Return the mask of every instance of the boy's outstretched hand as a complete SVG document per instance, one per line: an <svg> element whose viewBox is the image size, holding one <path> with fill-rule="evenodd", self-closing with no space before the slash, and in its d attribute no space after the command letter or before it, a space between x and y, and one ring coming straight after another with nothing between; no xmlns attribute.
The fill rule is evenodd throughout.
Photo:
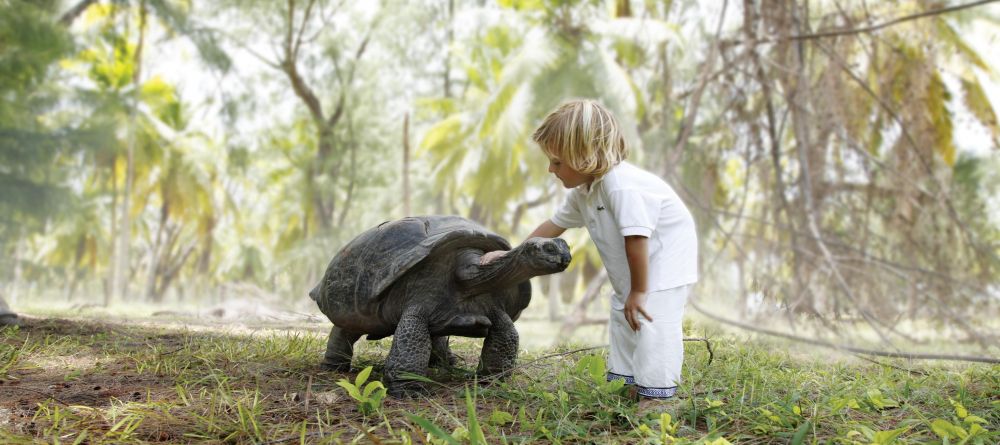
<svg viewBox="0 0 1000 445"><path fill-rule="evenodd" d="M643 308L643 304L645 301L645 292L634 292L636 291L630 293L625 303L624 310L623 308L624 315L629 325L634 331L638 332L641 326L639 316L640 314L650 321L654 321Z"/></svg>
<svg viewBox="0 0 1000 445"><path fill-rule="evenodd" d="M493 261L507 253L509 251L503 250L497 250L495 251L491 251L484 254L481 258L479 263L481 266L489 263Z"/></svg>

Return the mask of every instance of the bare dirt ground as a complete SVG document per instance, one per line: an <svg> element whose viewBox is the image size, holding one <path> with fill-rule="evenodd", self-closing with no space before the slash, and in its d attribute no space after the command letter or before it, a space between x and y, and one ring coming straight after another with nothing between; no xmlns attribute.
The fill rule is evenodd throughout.
<svg viewBox="0 0 1000 445"><path fill-rule="evenodd" d="M83 340L77 344L66 343L66 355L62 357L40 357L31 362L12 367L0 381L0 424L29 424L39 405L50 399L66 406L110 407L114 400L125 401L155 400L165 394L173 394L173 381L168 378L136 372L134 362L127 357L130 350L148 349L151 341L164 347L180 347L183 338L178 334L165 334L153 336L139 336L121 329L117 324L73 321L62 319L46 319L24 318L17 334L3 338L2 342L13 349L29 343L29 337L57 342L70 338ZM118 356L107 356L103 339L113 339Z"/></svg>

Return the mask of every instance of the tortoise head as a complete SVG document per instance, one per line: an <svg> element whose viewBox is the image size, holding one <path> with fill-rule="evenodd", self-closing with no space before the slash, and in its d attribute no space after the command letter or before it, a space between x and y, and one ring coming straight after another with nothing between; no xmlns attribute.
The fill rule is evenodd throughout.
<svg viewBox="0 0 1000 445"><path fill-rule="evenodd" d="M514 251L520 256L519 260L520 266L528 269L533 276L544 275L560 272L567 268L571 260L570 248L566 242L559 238L547 238L535 237L525 241Z"/></svg>
<svg viewBox="0 0 1000 445"><path fill-rule="evenodd" d="M568 267L571 257L569 246L564 240L557 238L545 238L537 237L529 239L502 256L484 265L479 264L482 250L469 249L467 260L456 271L457 279L462 287L472 294L515 286L536 276L546 275L563 271Z"/></svg>

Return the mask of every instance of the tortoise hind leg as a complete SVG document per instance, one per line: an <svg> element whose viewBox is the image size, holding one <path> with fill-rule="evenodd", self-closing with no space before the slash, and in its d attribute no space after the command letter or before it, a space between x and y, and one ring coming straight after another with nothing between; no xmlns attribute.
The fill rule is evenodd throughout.
<svg viewBox="0 0 1000 445"><path fill-rule="evenodd" d="M334 325L328 338L327 347L321 367L325 370L329 370L345 372L350 370L353 353L353 344L360 338L361 334L346 331Z"/></svg>
<svg viewBox="0 0 1000 445"><path fill-rule="evenodd" d="M429 365L430 367L445 368L454 367L458 361L458 357L450 351L448 336L432 337L432 350Z"/></svg>

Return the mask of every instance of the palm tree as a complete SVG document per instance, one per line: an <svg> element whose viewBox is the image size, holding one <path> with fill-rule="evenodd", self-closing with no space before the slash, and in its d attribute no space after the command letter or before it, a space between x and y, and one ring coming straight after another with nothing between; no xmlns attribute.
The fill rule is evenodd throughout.
<svg viewBox="0 0 1000 445"><path fill-rule="evenodd" d="M38 117L52 108L55 98L48 85L50 67L71 49L69 35L51 19L55 13L55 2L37 2L16 1L0 4L0 41L4 42L0 51L0 166L0 240L0 269L13 273L7 278L10 296L17 297L24 268L24 238L48 219L63 210L72 199L63 170L72 154L87 148L91 139L81 137L74 127L62 127L45 122ZM16 316L10 311L0 291L0 324L16 323Z"/></svg>

